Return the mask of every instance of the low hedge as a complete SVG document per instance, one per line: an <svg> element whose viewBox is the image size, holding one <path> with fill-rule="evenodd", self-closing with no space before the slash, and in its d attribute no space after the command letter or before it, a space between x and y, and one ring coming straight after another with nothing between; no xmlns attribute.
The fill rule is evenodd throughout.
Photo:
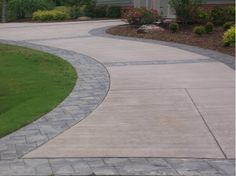
<svg viewBox="0 0 236 176"><path fill-rule="evenodd" d="M42 21L40 22L49 21L61 21L69 18L68 14L64 11L58 10L50 10L42 11L40 10L35 12L34 11L32 19L35 21Z"/></svg>

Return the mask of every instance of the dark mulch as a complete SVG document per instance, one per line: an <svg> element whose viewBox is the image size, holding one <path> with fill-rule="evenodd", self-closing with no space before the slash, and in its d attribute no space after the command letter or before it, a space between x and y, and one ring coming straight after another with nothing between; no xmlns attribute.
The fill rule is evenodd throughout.
<svg viewBox="0 0 236 176"><path fill-rule="evenodd" d="M210 34L206 34L201 37L195 35L192 31L194 27L193 25L188 25L182 26L180 27L180 31L178 33L174 33L170 32L166 26L163 26L166 30L162 32L161 31L150 33L138 33L137 31L138 27L137 26L127 25L119 25L121 26L116 26L111 28L107 30L107 33L115 35L119 35L123 36L134 37L149 39L165 41L172 42L180 43L199 47L218 51L227 54L234 56L235 56L235 47L224 47L223 44L223 32L224 34L222 27L215 27L214 32Z"/></svg>

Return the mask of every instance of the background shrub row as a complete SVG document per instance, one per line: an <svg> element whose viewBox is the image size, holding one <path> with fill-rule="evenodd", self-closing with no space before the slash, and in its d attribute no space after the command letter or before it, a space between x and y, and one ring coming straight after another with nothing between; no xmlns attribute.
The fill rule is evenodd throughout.
<svg viewBox="0 0 236 176"><path fill-rule="evenodd" d="M119 18L121 15L121 8L117 6L96 6L95 0L8 0L8 20L13 21L18 19L22 19L29 18L33 17L34 20L46 21L55 20L63 20L68 18L73 19L77 18L81 16L85 16L99 18L105 17L114 18ZM0 4L0 10L1 8L1 2Z"/></svg>
<svg viewBox="0 0 236 176"><path fill-rule="evenodd" d="M100 7L96 7L92 8L92 7L85 5L81 5L83 6L74 6L70 7L62 6L58 6L52 10L43 10L45 11L39 10L33 13L33 15L32 19L35 21L59 21L67 19L73 19L77 18L81 16L94 17L99 18L106 17L115 18L119 18L121 15L121 11L120 7L114 6L110 6L106 7L104 6Z"/></svg>
<svg viewBox="0 0 236 176"><path fill-rule="evenodd" d="M43 11L46 10L45 14L50 13L47 11L55 9L56 6L65 6L62 8L67 9L63 12L66 13L68 18L73 19L83 16L94 17L99 18L103 17L118 18L121 16L121 11L120 7L114 6L96 6L95 0L8 0L8 19L12 20L19 19L27 18L31 18L33 13L39 10ZM208 10L201 8L200 4L203 0L190 0L186 1L174 0L170 0L170 4L176 11L177 16L179 21L185 23L192 22L196 23L205 24L208 22L211 22L215 25L222 25L226 22L234 23L235 19L235 8L234 6L222 8L218 7ZM156 17L156 14L148 11L140 10L129 10L127 14L129 16L128 21L133 24L146 24L155 22L158 17ZM140 15L139 17L132 16L133 11ZM225 26L225 30L229 29L232 26L228 25L229 26ZM58 12L53 11L54 15Z"/></svg>

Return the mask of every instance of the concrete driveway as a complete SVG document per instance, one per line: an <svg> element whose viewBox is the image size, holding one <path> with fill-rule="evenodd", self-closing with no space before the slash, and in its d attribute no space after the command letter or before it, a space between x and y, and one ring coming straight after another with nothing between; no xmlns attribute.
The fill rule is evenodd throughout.
<svg viewBox="0 0 236 176"><path fill-rule="evenodd" d="M94 35L90 30L121 24L123 22L116 20L112 21L81 22L37 24L25 23L17 24L13 23L0 25L0 39L22 41L70 50L87 55L94 58L106 66L109 72L111 83L109 92L103 103L91 114L82 121L53 139L24 156L24 158L63 158L96 157L157 157L180 158L201 158L234 159L235 153L234 136L235 128L235 105L234 98L235 82L234 70L223 63L217 61L208 56L164 45L148 42L128 40L100 35Z"/></svg>

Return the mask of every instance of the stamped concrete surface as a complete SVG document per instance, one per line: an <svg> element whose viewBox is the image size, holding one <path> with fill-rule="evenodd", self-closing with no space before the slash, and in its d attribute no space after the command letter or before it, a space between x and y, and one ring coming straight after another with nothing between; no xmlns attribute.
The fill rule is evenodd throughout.
<svg viewBox="0 0 236 176"><path fill-rule="evenodd" d="M79 168L89 174L89 169L98 175L130 174L149 175L233 175L234 151L234 131L235 127L234 110L235 105L234 98L234 70L228 66L216 60L217 54L212 57L204 50L192 48L193 52L156 43L127 40L111 37L107 35L96 35L90 31L108 26L122 24L122 21L108 21L63 23L35 24L24 23L18 24L8 24L0 25L0 39L18 41L65 49L84 54L94 58L106 66L110 75L111 86L107 96L101 105L87 117L79 123L41 146L33 150L24 156L24 164L28 161L39 161L48 158L50 165L56 166L52 172L58 174L62 173L66 174L75 173L76 164L80 163ZM76 107L70 107L67 111L77 112ZM111 157L110 161L101 158ZM94 166L89 163L93 162L99 164ZM60 167L64 171L58 172ZM83 157L83 160L76 160ZM91 160L84 159L91 158Z"/></svg>

